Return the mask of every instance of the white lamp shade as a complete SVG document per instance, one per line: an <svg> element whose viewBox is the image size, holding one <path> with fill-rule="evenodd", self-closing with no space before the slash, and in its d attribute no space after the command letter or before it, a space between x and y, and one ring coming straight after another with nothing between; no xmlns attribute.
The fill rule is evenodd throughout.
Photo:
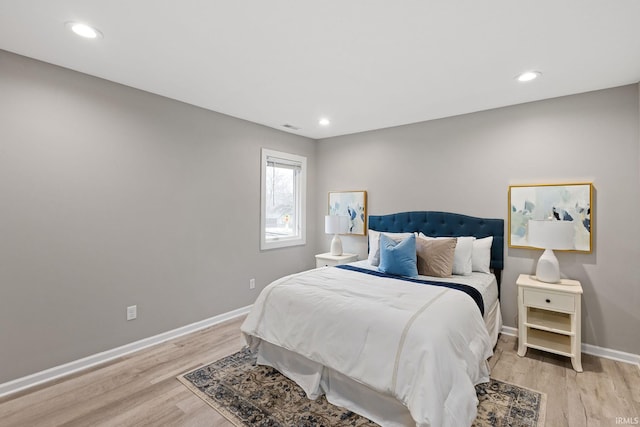
<svg viewBox="0 0 640 427"><path fill-rule="evenodd" d="M349 221L349 217L345 216L333 215L326 215L325 218L325 234L343 234L348 231Z"/></svg>
<svg viewBox="0 0 640 427"><path fill-rule="evenodd" d="M540 220L528 220L528 242L530 246L543 249L562 250L566 250L575 249L574 240L574 225L572 221Z"/></svg>

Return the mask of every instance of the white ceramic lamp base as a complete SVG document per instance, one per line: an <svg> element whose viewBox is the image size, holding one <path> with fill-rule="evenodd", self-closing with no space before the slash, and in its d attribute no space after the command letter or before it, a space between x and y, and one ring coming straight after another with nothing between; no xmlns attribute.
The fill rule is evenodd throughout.
<svg viewBox="0 0 640 427"><path fill-rule="evenodd" d="M331 248L330 252L332 256L333 255L337 256L342 255L343 251L342 244L340 237L336 234L335 234L332 240L331 244Z"/></svg>
<svg viewBox="0 0 640 427"><path fill-rule="evenodd" d="M536 271L536 276L537 280L548 283L559 283L560 281L559 263L557 258L551 249L546 249L541 256L538 261Z"/></svg>

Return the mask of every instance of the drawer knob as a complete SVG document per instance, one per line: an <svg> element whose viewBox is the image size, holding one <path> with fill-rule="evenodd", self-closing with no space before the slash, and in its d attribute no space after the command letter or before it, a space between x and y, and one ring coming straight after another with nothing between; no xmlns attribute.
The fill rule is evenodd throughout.
<svg viewBox="0 0 640 427"><path fill-rule="evenodd" d="M546 303L550 303L552 301L548 298L544 301L546 301Z"/></svg>

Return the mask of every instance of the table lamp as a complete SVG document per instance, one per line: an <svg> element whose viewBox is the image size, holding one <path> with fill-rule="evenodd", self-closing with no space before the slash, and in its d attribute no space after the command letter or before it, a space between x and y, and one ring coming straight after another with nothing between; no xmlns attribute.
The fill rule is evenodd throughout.
<svg viewBox="0 0 640 427"><path fill-rule="evenodd" d="M334 234L331 244L331 249L330 251L331 255L342 255L342 243L339 234L343 234L348 231L349 221L349 216L330 215L326 215L325 218L325 234Z"/></svg>
<svg viewBox="0 0 640 427"><path fill-rule="evenodd" d="M572 221L542 220L528 220L528 239L529 245L538 248L545 249L538 261L536 269L536 278L540 281L550 283L556 283L560 282L559 262L552 250L567 250L574 249L574 225Z"/></svg>

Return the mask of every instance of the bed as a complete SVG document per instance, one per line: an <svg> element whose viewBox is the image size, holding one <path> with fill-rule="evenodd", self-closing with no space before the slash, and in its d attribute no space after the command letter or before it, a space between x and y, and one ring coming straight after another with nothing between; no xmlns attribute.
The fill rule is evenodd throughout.
<svg viewBox="0 0 640 427"><path fill-rule="evenodd" d="M491 356L501 325L499 294L501 271L503 267L504 223L502 219L487 219L445 212L421 211L369 217L368 229L383 233L419 233L434 237L472 236L479 240L491 237L490 254L490 271L449 278L420 277L412 279L388 276L369 263L371 258L344 266L315 269L277 279L262 291L241 329L249 346L258 353L258 363L271 366L298 383L312 400L324 393L329 402L349 409L385 426L470 426L476 415L477 400L474 385L489 380L487 358Z"/></svg>

